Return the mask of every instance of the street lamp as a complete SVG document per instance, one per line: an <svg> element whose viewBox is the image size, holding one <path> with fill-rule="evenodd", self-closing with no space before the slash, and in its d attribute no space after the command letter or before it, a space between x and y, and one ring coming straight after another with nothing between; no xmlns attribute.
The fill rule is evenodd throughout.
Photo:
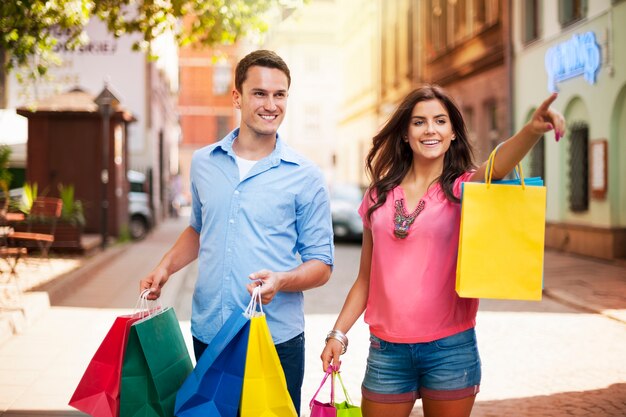
<svg viewBox="0 0 626 417"><path fill-rule="evenodd" d="M108 190L109 174L108 170L109 162L109 154L110 118L113 110L119 103L117 97L110 91L106 82L104 88L95 99L94 102L98 105L99 111L102 116L102 159L101 182L102 186L101 207L101 246L103 250L107 247L108 234Z"/></svg>

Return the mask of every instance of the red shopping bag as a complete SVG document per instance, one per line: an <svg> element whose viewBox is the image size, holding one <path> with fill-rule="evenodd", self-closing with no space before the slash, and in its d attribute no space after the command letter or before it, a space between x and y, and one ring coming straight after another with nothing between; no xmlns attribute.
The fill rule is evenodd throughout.
<svg viewBox="0 0 626 417"><path fill-rule="evenodd" d="M89 364L74 393L70 400L69 405L94 417L115 417L119 416L120 384L121 369L125 349L130 327L134 322L142 318L142 313L117 317Z"/></svg>

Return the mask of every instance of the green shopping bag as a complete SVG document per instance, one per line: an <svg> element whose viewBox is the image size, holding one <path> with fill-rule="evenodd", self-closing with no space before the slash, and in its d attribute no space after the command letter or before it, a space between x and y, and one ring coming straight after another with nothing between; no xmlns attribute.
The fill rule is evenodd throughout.
<svg viewBox="0 0 626 417"><path fill-rule="evenodd" d="M120 417L147 417L151 416L166 417L174 416L176 393L192 369L192 363L179 326L174 310L169 307L133 324L130 330L122 368L120 394Z"/></svg>
<svg viewBox="0 0 626 417"><path fill-rule="evenodd" d="M353 404L349 396L346 388L339 372L333 372L333 377L338 377L339 381L345 396L345 401L339 403L335 402L334 405L337 411L337 417L362 417L362 413L360 407Z"/></svg>

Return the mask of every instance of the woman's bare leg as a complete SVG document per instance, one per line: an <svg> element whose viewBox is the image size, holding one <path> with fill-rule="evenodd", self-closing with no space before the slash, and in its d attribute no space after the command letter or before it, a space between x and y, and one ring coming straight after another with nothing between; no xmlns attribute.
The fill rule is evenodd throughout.
<svg viewBox="0 0 626 417"><path fill-rule="evenodd" d="M363 417L408 417L413 409L414 402L394 403L384 403L374 402L363 398L361 404L362 413Z"/></svg>
<svg viewBox="0 0 626 417"><path fill-rule="evenodd" d="M423 408L425 417L469 417L471 413L475 399L475 395L458 400L435 400L424 398L422 398Z"/></svg>

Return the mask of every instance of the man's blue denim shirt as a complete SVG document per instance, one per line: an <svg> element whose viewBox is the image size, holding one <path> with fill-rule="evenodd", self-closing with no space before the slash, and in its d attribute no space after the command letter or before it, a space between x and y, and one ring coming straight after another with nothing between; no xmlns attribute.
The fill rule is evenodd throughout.
<svg viewBox="0 0 626 417"><path fill-rule="evenodd" d="M278 138L273 152L258 162L241 181L232 145L240 131L236 129L220 141L196 151L192 159L191 173L192 210L190 224L200 235L200 247L198 257L198 276L193 297L191 325L193 336L208 344L231 314L245 308L251 299L246 287L250 281L249 274L264 269L275 271L288 271L307 261L315 259L332 266L334 255L333 237L328 192L322 173L316 166L295 152ZM304 331L303 292L279 292L271 302L263 307L273 339L276 344L287 341Z"/></svg>

